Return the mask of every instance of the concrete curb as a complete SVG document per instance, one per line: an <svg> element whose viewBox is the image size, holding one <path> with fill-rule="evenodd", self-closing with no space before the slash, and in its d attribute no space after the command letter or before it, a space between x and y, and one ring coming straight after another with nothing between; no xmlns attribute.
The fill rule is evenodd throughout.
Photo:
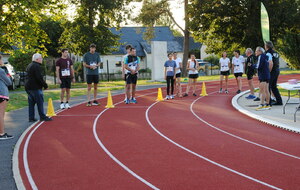
<svg viewBox="0 0 300 190"><path fill-rule="evenodd" d="M292 132L299 133L300 135L300 129L298 129L294 127L275 121L265 118L257 114L255 114L245 109L241 106L238 103L238 99L242 96L250 92L250 90L246 90L248 91L244 91L239 94L235 95L232 99L232 106L240 112L252 118L260 121L264 123L266 123L272 126L287 130Z"/></svg>

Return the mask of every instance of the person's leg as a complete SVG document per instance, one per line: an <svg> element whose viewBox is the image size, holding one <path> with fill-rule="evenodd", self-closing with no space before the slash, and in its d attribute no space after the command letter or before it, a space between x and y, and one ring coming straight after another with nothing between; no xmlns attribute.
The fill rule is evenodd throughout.
<svg viewBox="0 0 300 190"><path fill-rule="evenodd" d="M171 81L171 95L174 95L174 78L172 76Z"/></svg>
<svg viewBox="0 0 300 190"><path fill-rule="evenodd" d="M238 77L238 87L241 92L242 90L242 77Z"/></svg>
<svg viewBox="0 0 300 190"><path fill-rule="evenodd" d="M181 79L179 76L177 79L176 77L177 84L177 88L179 93L179 97L182 97L182 92Z"/></svg>
<svg viewBox="0 0 300 190"><path fill-rule="evenodd" d="M87 84L87 99L89 103L90 101L91 91L92 85L93 84Z"/></svg>
<svg viewBox="0 0 300 190"><path fill-rule="evenodd" d="M97 93L98 83L94 83L94 101L98 100L97 99Z"/></svg>
<svg viewBox="0 0 300 190"><path fill-rule="evenodd" d="M196 85L197 79L192 79L193 89L193 94L195 94L196 89Z"/></svg>
<svg viewBox="0 0 300 190"><path fill-rule="evenodd" d="M136 84L132 84L132 99L136 98L135 97L136 89Z"/></svg>
<svg viewBox="0 0 300 190"><path fill-rule="evenodd" d="M269 87L269 83L266 82L265 85L265 94L266 98L265 96L266 100L265 99L266 103L266 104L270 105L270 96Z"/></svg>
<svg viewBox="0 0 300 190"><path fill-rule="evenodd" d="M34 120L35 118L35 106L36 102L34 92L31 90L27 90L26 92L28 96L28 106L29 120Z"/></svg>
<svg viewBox="0 0 300 190"><path fill-rule="evenodd" d="M271 79L270 82L270 87L273 94L276 99L276 103L278 104L282 104L282 99L279 91L277 87L277 83L279 75L279 71L277 71L273 74L273 78L271 74L271 76L273 79L271 84Z"/></svg>
<svg viewBox="0 0 300 190"><path fill-rule="evenodd" d="M228 88L228 75L226 75L225 78L225 90L229 89Z"/></svg>
<svg viewBox="0 0 300 190"><path fill-rule="evenodd" d="M192 83L192 79L190 77L188 80L188 84L186 90L186 94L190 93L189 92L190 87Z"/></svg>
<svg viewBox="0 0 300 190"><path fill-rule="evenodd" d="M38 111L40 118L41 119L47 118L46 117L46 116L44 112L44 100L43 91L41 90L35 90L34 93L35 93L35 97L37 105Z"/></svg>
<svg viewBox="0 0 300 190"><path fill-rule="evenodd" d="M66 88L61 88L61 96L60 97L61 102L64 102L64 96L65 96ZM68 96L68 93L67 93ZM67 98L66 98L67 99ZM68 100L67 101L68 101Z"/></svg>
<svg viewBox="0 0 300 190"><path fill-rule="evenodd" d="M266 96L265 91L266 93L265 87L265 83L267 82L260 82L259 86L261 97L261 104L263 105L265 101Z"/></svg>
<svg viewBox="0 0 300 190"><path fill-rule="evenodd" d="M169 76L168 75L166 79L167 83L167 94L169 97L170 93L170 85L171 81Z"/></svg>
<svg viewBox="0 0 300 190"><path fill-rule="evenodd" d="M70 88L66 88L66 101L67 103L70 99L71 94L70 93Z"/></svg>
<svg viewBox="0 0 300 190"><path fill-rule="evenodd" d="M253 95L254 95L254 90L253 79L249 79L251 80L248 80L248 85L250 90L250 94Z"/></svg>
<svg viewBox="0 0 300 190"><path fill-rule="evenodd" d="M4 122L5 110L7 105L7 101L5 100L1 102L0 105L0 135L3 135L4 133Z"/></svg>
<svg viewBox="0 0 300 190"><path fill-rule="evenodd" d="M223 80L224 76L222 75L220 75L220 91L222 88L223 84Z"/></svg>

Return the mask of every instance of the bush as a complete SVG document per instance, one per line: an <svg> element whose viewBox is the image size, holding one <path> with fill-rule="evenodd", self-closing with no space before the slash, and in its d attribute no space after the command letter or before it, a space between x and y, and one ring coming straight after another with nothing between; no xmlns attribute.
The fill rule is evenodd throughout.
<svg viewBox="0 0 300 190"><path fill-rule="evenodd" d="M151 69L147 68L145 69L141 69L140 68L139 73L151 73Z"/></svg>
<svg viewBox="0 0 300 190"><path fill-rule="evenodd" d="M74 67L75 80L80 82L79 79L80 76L81 80L82 81L84 80L83 63L81 62L76 62L73 67Z"/></svg>
<svg viewBox="0 0 300 190"><path fill-rule="evenodd" d="M207 57L203 60L210 63L213 65L218 66L219 64L219 59L221 59L217 56L215 55L211 55Z"/></svg>
<svg viewBox="0 0 300 190"><path fill-rule="evenodd" d="M32 61L32 56L35 52L35 50L26 50L18 49L20 50L15 50L12 54L8 60L14 67L15 71L25 71L27 67Z"/></svg>

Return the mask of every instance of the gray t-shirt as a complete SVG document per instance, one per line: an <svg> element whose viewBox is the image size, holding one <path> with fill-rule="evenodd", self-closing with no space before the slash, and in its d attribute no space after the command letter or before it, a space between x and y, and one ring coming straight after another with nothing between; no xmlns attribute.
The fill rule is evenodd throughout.
<svg viewBox="0 0 300 190"><path fill-rule="evenodd" d="M83 61L88 65L96 65L101 62L100 55L100 54L96 52L93 54L89 52L87 52L83 57ZM86 68L86 74L89 75L99 75L98 66L95 70L88 68Z"/></svg>

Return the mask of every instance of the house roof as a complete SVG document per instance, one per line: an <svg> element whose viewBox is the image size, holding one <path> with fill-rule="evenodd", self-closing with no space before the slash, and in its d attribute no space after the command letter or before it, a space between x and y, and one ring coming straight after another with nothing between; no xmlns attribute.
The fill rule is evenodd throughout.
<svg viewBox="0 0 300 190"><path fill-rule="evenodd" d="M144 38L143 40L143 35L146 30L146 27L123 27L119 29L121 30L116 30L116 28L112 28L110 29L112 33L120 36L120 40L118 41L122 44L121 45L117 51L111 53L114 54L126 54L125 45L129 44L133 45L136 48L138 57L139 56L146 56L145 51L148 53L151 53L151 46ZM167 48L168 52L183 52L183 44L184 38L182 37L175 37L169 27L163 27L154 27L154 38L150 40L153 41L167 41ZM190 50L195 49L200 49L201 45L200 43L195 43L193 38L190 38Z"/></svg>

